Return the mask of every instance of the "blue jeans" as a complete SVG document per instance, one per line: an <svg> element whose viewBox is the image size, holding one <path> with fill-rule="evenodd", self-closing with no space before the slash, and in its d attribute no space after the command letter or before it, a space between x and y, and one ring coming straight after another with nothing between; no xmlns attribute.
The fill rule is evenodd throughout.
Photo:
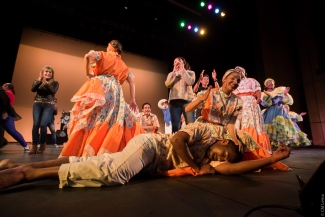
<svg viewBox="0 0 325 217"><path fill-rule="evenodd" d="M38 103L34 103L33 108L33 120L32 139L32 144L35 145L40 144L44 144L46 143L47 131L47 125L49 121L52 116L54 109L54 104ZM40 130L40 135L39 132L39 128Z"/></svg>
<svg viewBox="0 0 325 217"><path fill-rule="evenodd" d="M52 141L53 144L57 144L56 142L56 138L55 125L53 121L49 121L47 125L47 126L49 129L51 133Z"/></svg>
<svg viewBox="0 0 325 217"><path fill-rule="evenodd" d="M9 135L10 135L18 142L24 147L28 146L22 135L15 129L14 118L12 116L8 115L8 119L4 120L1 117L0 120L0 124Z"/></svg>
<svg viewBox="0 0 325 217"><path fill-rule="evenodd" d="M194 116L194 112L185 112L185 108L191 101L182 100L176 99L178 100L170 100L169 104L169 108L171 117L172 131L172 133L177 132L181 127L181 122L180 124L181 116L183 113L186 123L186 124L193 123L195 120Z"/></svg>

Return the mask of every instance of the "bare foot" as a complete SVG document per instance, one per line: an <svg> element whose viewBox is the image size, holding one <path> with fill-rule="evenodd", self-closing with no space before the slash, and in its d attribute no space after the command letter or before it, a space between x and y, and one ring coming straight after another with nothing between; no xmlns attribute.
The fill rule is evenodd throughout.
<svg viewBox="0 0 325 217"><path fill-rule="evenodd" d="M5 159L1 161L0 162L0 171L7 169L13 168L19 166L19 164L18 164L13 161L9 159Z"/></svg>
<svg viewBox="0 0 325 217"><path fill-rule="evenodd" d="M0 190L6 188L10 187L24 180L26 176L23 170L23 166L21 167L17 167L12 169L8 169L1 171L0 172Z"/></svg>

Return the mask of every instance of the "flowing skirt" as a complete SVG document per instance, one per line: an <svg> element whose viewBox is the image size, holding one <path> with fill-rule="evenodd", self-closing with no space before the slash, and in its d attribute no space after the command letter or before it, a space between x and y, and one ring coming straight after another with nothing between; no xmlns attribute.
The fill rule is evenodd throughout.
<svg viewBox="0 0 325 217"><path fill-rule="evenodd" d="M296 145L303 146L307 146L311 145L311 141L308 138L306 133L302 132L298 125L295 121L291 119L292 120L295 127L298 133L298 137L294 143L290 143L290 146L298 146Z"/></svg>
<svg viewBox="0 0 325 217"><path fill-rule="evenodd" d="M274 105L262 111L262 115L264 120L264 127L270 139L273 146L279 146L281 143L296 147L301 146L306 146L310 145L310 141L307 143L301 143L300 140L299 132L296 128L293 121L289 118L288 114L283 107L283 105Z"/></svg>
<svg viewBox="0 0 325 217"><path fill-rule="evenodd" d="M241 112L236 121L235 128L246 132L251 135L252 138L263 148L270 153L271 153L271 147L269 138L266 132L264 132L263 125L264 123L261 112L260 107L256 102L256 101L255 97L251 96L240 96L243 101L243 107Z"/></svg>
<svg viewBox="0 0 325 217"><path fill-rule="evenodd" d="M136 115L125 102L123 92L120 84L115 77L106 75L101 75L88 80L73 97L71 101L75 103L70 113L70 119L68 125L68 141L64 146L60 156L94 156L105 153L113 153L123 150L129 140L140 133L144 133L136 119Z"/></svg>

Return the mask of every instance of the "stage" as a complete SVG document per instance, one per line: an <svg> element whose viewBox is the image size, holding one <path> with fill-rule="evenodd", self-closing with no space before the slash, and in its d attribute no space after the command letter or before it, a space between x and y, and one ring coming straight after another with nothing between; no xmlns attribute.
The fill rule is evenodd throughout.
<svg viewBox="0 0 325 217"><path fill-rule="evenodd" d="M54 217L112 216L127 217L136 216L147 217L188 216L207 217L211 216L230 217L238 217L243 216L252 208L264 205L277 205L290 208L296 208L300 204L299 191L300 187L296 177L298 173L305 183L315 177L315 172L320 166L324 160L325 148L315 147L307 147L292 151L291 157L283 161L294 170L287 172L281 172L270 170L264 170L238 176L214 175L194 177L190 176L177 178L166 178L141 175L133 178L130 182L123 186L92 188L71 188L59 189L57 180L42 180L25 183L0 191L0 212L2 217L32 216L37 217ZM8 158L18 162L25 162L54 159L58 157L61 149L48 144L44 154L30 155L23 152L23 148L15 143L11 143L0 150L0 160ZM261 216L265 217L272 216L288 217L301 216L297 211L283 208L264 208L253 212L248 216L253 217ZM316 186L319 191L319 202L322 194L324 199L324 181L322 186ZM319 216L321 216L321 207L319 207Z"/></svg>

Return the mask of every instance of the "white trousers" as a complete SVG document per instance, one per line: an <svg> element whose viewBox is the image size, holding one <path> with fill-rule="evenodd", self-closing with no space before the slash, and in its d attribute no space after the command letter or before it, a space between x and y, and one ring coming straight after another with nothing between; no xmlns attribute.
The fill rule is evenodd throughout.
<svg viewBox="0 0 325 217"><path fill-rule="evenodd" d="M89 187L112 186L126 183L134 176L140 172L155 172L157 165L157 141L151 134L140 134L129 141L126 147L120 152L110 154L106 153L98 156L86 157L70 157L69 160L70 163L61 165L59 170L60 188L69 186L74 187Z"/></svg>
<svg viewBox="0 0 325 217"><path fill-rule="evenodd" d="M165 125L165 134L172 134L172 127L171 123L167 126L166 122Z"/></svg>

